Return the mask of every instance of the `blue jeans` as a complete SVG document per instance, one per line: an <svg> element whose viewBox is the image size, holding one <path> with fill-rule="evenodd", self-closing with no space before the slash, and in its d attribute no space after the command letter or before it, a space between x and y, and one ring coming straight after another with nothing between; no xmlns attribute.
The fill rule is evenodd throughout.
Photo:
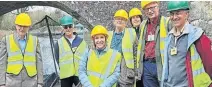
<svg viewBox="0 0 212 87"><path fill-rule="evenodd" d="M145 60L147 61L144 60L143 66L144 64L143 73L143 81L144 87L159 87L159 83L157 75L157 68L156 63L150 60Z"/></svg>

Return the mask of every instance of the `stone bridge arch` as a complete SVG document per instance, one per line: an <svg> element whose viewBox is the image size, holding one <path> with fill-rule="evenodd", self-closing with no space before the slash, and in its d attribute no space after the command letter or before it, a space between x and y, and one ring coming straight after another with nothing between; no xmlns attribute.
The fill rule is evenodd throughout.
<svg viewBox="0 0 212 87"><path fill-rule="evenodd" d="M120 2L122 1L117 2L101 1L61 1L19 1L21 2L17 1L10 2L2 1L4 2L0 2L1 6L0 7L0 16L8 12L12 11L16 9L25 7L30 6L48 6L57 8L64 11L69 14L73 16L75 18L82 24L90 31L93 27L95 25L100 24L105 26L109 28L107 29L111 30L112 26L112 23L114 12L119 9L125 9L128 11L133 7L139 7L140 2L130 1Z"/></svg>
<svg viewBox="0 0 212 87"><path fill-rule="evenodd" d="M69 14L71 15L78 20L79 20L79 22L83 24L87 29L91 29L92 27L92 26L85 18L80 15L66 4L71 3L71 2L50 1L29 1L27 2L0 2L1 6L0 7L0 16L8 12L12 11L16 9L25 7L30 6L48 6L57 8L64 11Z"/></svg>

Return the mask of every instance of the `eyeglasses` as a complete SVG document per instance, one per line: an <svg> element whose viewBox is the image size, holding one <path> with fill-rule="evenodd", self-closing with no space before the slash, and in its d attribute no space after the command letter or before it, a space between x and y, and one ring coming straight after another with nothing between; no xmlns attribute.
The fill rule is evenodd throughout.
<svg viewBox="0 0 212 87"><path fill-rule="evenodd" d="M62 27L65 29L72 28L74 26L71 24L70 25L66 25Z"/></svg>
<svg viewBox="0 0 212 87"><path fill-rule="evenodd" d="M158 8L158 6L152 6L154 7L145 8L144 11L148 11L151 10L152 11L156 8Z"/></svg>
<svg viewBox="0 0 212 87"><path fill-rule="evenodd" d="M120 17L115 17L114 20L127 21L127 19Z"/></svg>
<svg viewBox="0 0 212 87"><path fill-rule="evenodd" d="M183 14L184 11L182 10L178 10L180 11L174 11L169 13L170 16L175 16L173 15L178 16L182 14Z"/></svg>

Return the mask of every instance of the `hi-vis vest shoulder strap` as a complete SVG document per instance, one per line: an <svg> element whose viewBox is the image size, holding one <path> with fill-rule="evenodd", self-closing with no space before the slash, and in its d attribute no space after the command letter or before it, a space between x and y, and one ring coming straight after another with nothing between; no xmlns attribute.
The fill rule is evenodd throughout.
<svg viewBox="0 0 212 87"><path fill-rule="evenodd" d="M132 69L134 68L134 64L133 49L133 45L136 39L137 39L136 37L136 33L133 28L125 28L124 31L125 31L124 35L122 39L122 50L123 54L126 64L127 67ZM112 47L110 46L112 41L113 36L113 32L111 30L109 33L108 44L109 45L107 46Z"/></svg>
<svg viewBox="0 0 212 87"><path fill-rule="evenodd" d="M118 51L110 49L105 53L106 54L100 55L98 58L94 50L90 50L88 56L89 54L87 64L87 74L90 81L93 86L94 87L98 87L102 84L104 80L110 76L114 71L117 65L120 64L121 56L121 55ZM113 87L116 87L116 84L114 84Z"/></svg>
<svg viewBox="0 0 212 87"><path fill-rule="evenodd" d="M37 41L37 37L30 35L28 36L28 40L26 40L27 45L26 43L25 53L23 54L21 50L18 46L15 41L14 36L15 35L11 34L12 35L6 36L7 48L8 56L7 63L8 61L7 68L7 73L12 73L10 74L18 75L22 69L24 65L25 67L27 72L30 77L35 76L37 74L36 63L36 53Z"/></svg>
<svg viewBox="0 0 212 87"><path fill-rule="evenodd" d="M58 40L59 50L59 58L60 74L60 79L62 79L72 76L78 76L79 61L81 56L83 55L87 47L86 43L83 39L82 41L78 47L76 49L75 53L73 54L71 50L71 48L65 38L66 37L63 37Z"/></svg>
<svg viewBox="0 0 212 87"><path fill-rule="evenodd" d="M190 48L191 56L191 63L192 71L193 79L193 83L194 87L208 87L210 85L212 81L211 81L210 77L205 71L201 58L198 53L194 44L192 44Z"/></svg>
<svg viewBox="0 0 212 87"><path fill-rule="evenodd" d="M163 55L164 51L165 43L165 39L167 36L168 32L167 27L169 19L170 18L167 18L163 16L161 16L160 23L160 34L159 32L160 36L160 50L162 62L163 65L164 53ZM143 36L145 32L144 32L146 28L147 20L144 20L142 23L140 29L141 27L140 37L138 42L137 53L137 61L138 59L137 63L137 66L139 66L139 63L138 63L140 61L142 45L144 45L141 43L145 41L146 40L142 38L145 36Z"/></svg>

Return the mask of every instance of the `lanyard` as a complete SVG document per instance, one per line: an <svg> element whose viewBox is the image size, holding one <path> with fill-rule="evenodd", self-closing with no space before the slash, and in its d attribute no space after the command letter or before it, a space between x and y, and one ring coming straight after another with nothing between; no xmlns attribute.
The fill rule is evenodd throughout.
<svg viewBox="0 0 212 87"><path fill-rule="evenodd" d="M179 35L175 35L173 34L174 35L174 39L175 41L174 45L176 48L178 38L181 36L182 36L184 30L184 26L181 30Z"/></svg>

